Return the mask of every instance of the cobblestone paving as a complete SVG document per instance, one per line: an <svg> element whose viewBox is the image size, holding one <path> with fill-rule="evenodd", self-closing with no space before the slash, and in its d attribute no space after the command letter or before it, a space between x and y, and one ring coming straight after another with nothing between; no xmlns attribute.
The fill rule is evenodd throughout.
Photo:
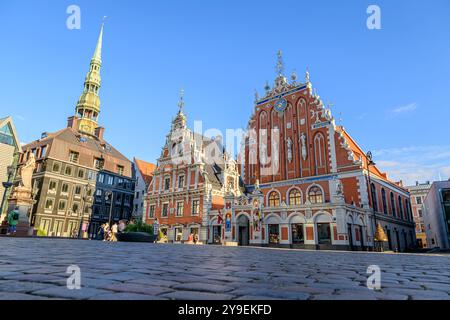
<svg viewBox="0 0 450 320"><path fill-rule="evenodd" d="M253 300L288 299L314 300L383 299L405 300L412 299L450 300L450 256L438 255L392 254L287 250L277 249L209 246L172 245L129 243L113 243L94 241L39 239L0 238L0 299L91 299L112 300L143 299L150 300L173 299L222 299ZM371 291L366 286L368 276L367 269L369 265L378 265L382 271L380 291ZM69 265L78 265L81 270L81 290L69 290L66 285L69 276L66 272Z"/></svg>

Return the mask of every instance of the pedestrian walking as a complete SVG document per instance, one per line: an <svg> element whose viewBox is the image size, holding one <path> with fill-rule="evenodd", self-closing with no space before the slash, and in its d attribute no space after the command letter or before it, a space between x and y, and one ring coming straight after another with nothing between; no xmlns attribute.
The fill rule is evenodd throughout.
<svg viewBox="0 0 450 320"><path fill-rule="evenodd" d="M8 215L7 219L8 225L7 235L15 235L17 231L17 223L18 225L20 215L19 214L19 208L17 207L15 207L15 209L11 211Z"/></svg>
<svg viewBox="0 0 450 320"><path fill-rule="evenodd" d="M109 241L116 242L117 240L118 226L116 222L112 227L111 230L111 240Z"/></svg>

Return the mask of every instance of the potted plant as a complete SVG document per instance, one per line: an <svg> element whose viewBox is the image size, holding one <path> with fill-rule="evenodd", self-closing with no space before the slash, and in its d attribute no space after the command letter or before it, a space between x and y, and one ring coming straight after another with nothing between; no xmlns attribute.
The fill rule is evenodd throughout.
<svg viewBox="0 0 450 320"><path fill-rule="evenodd" d="M138 222L128 224L125 229L123 233L118 233L117 237L119 241L126 242L149 242L154 243L157 237L153 233L153 225L148 225L141 221L136 221Z"/></svg>

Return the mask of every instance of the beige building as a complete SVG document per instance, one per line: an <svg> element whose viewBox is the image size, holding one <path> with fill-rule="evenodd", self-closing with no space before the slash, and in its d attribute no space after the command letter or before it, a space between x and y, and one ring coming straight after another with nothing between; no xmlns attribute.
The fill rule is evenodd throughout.
<svg viewBox="0 0 450 320"><path fill-rule="evenodd" d="M11 190L8 184L14 179L15 169L19 153L20 144L16 132L13 122L11 117L7 117L3 118L0 118L0 197L1 201L0 208L0 223L3 221L7 207L7 200Z"/></svg>
<svg viewBox="0 0 450 320"><path fill-rule="evenodd" d="M416 185L407 187L410 193L410 199L415 226L416 237L417 239L417 244L419 248L428 248L429 246L427 242L426 232L426 228L423 215L424 215L423 203L431 187L429 180L425 183L416 182Z"/></svg>

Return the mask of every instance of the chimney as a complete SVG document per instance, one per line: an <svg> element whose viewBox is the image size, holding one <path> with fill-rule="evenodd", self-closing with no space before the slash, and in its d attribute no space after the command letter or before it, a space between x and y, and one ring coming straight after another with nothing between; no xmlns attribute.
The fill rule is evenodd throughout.
<svg viewBox="0 0 450 320"><path fill-rule="evenodd" d="M72 116L68 118L67 123L67 127L69 128L76 129L74 130L78 129L78 118L76 116Z"/></svg>
<svg viewBox="0 0 450 320"><path fill-rule="evenodd" d="M95 131L95 136L99 138L101 140L103 140L103 137L105 129L104 127L100 127L100 126L96 128Z"/></svg>

